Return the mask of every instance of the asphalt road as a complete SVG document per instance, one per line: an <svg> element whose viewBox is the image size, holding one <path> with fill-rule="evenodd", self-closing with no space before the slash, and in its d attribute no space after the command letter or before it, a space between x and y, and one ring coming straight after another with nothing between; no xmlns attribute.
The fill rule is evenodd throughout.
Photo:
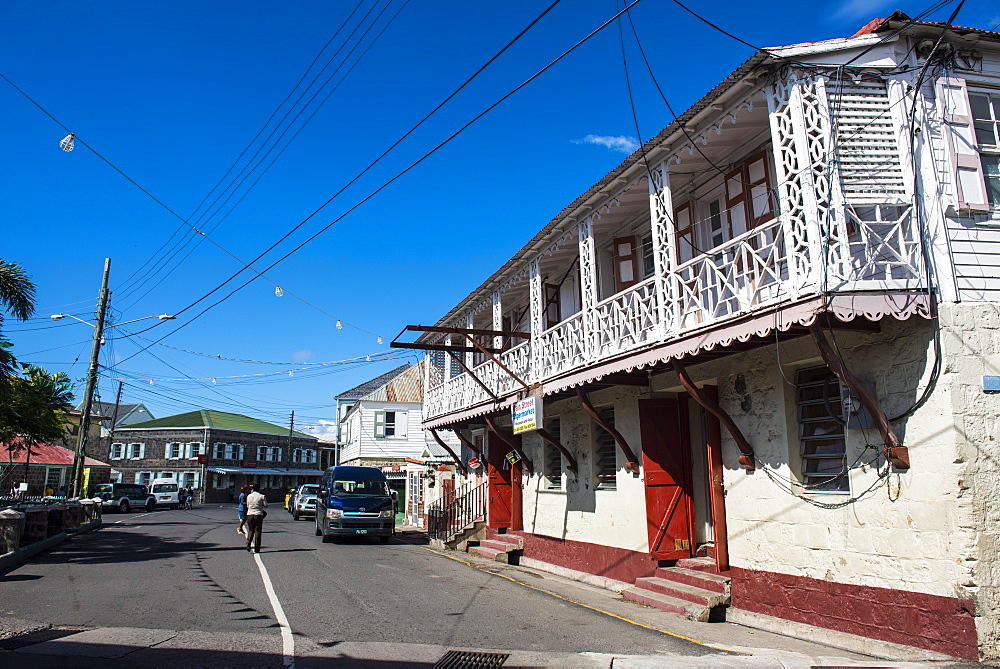
<svg viewBox="0 0 1000 669"><path fill-rule="evenodd" d="M282 509L272 509L264 524L262 571L237 532L234 507L210 506L191 510L105 516L104 527L66 542L0 578L0 609L3 615L65 626L174 630L178 666L189 666L200 639L213 639L219 650L218 665L271 663L282 655L282 624L263 583L269 578L278 605L287 618L285 655L291 642L300 668L309 656L354 643L384 642L386 651L406 661L406 644L525 651L699 656L718 651L627 622L478 569L400 536L384 546L372 540L325 544L315 535L312 518L296 522ZM104 667L126 666L105 662Z"/></svg>

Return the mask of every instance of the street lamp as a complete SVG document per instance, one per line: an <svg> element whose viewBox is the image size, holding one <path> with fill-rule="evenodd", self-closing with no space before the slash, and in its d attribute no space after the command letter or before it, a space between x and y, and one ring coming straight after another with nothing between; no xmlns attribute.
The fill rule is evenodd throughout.
<svg viewBox="0 0 1000 669"><path fill-rule="evenodd" d="M156 316L148 316L124 322L108 325L105 327L115 327L151 318L157 318L161 320L172 320L177 318L175 316L164 314ZM92 327L97 327L93 323L79 318L71 314L53 314L49 317L55 321L68 317L72 318L80 322L91 326Z"/></svg>
<svg viewBox="0 0 1000 669"><path fill-rule="evenodd" d="M91 323L70 314L53 314L49 317L55 321L68 317L91 326L94 330L94 335L89 368L84 395L83 409L74 460L71 485L68 490L73 496L82 497L82 489L87 437L89 432L90 419L96 382L100 348L104 344L103 331L106 325L105 321L107 302L109 292L107 287L110 268L110 259L106 259L102 284L99 300L96 323ZM107 325L107 327L114 327L152 318L163 320L174 320L175 316L163 314L157 316L148 316L120 323Z"/></svg>

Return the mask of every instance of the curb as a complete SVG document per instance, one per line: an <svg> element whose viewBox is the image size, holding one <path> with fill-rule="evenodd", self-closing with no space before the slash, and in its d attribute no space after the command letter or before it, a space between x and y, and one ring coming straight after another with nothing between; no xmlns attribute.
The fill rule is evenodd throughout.
<svg viewBox="0 0 1000 669"><path fill-rule="evenodd" d="M20 566L36 555L54 547L71 537L100 527L102 519L98 518L76 528L62 532L56 535L0 556L0 573L5 573Z"/></svg>

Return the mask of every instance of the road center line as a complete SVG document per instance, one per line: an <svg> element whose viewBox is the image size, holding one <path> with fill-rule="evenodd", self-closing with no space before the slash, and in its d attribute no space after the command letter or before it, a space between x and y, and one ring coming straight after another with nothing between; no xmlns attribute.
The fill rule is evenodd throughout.
<svg viewBox="0 0 1000 669"><path fill-rule="evenodd" d="M263 583L275 616L280 628L282 643L283 662L285 666L294 669L295 664L294 653L294 639L286 616L276 594L265 566L259 554L254 553L253 557L258 566L262 577Z"/></svg>

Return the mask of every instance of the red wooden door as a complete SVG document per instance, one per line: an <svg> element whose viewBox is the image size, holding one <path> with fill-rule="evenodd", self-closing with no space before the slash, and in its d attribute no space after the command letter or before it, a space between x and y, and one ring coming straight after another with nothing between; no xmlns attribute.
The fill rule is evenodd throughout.
<svg viewBox="0 0 1000 669"><path fill-rule="evenodd" d="M487 525L491 528L510 528L512 513L511 503L512 499L512 485L510 464L504 457L504 444L491 436L487 456L488 494L488 514Z"/></svg>
<svg viewBox="0 0 1000 669"><path fill-rule="evenodd" d="M639 399L640 424L647 512L647 526L651 558L659 560L674 560L694 556L694 526L691 484L690 443L686 401L677 399Z"/></svg>

